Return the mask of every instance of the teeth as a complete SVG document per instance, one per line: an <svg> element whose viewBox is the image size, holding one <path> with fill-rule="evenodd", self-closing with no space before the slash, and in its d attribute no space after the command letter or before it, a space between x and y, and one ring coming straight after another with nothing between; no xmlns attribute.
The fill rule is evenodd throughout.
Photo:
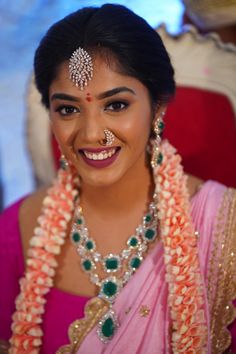
<svg viewBox="0 0 236 354"><path fill-rule="evenodd" d="M103 151L99 153L94 153L86 152L84 149L84 153L87 158L93 160L104 160L114 155L116 151L117 150L113 149L111 150L107 151L109 152Z"/></svg>

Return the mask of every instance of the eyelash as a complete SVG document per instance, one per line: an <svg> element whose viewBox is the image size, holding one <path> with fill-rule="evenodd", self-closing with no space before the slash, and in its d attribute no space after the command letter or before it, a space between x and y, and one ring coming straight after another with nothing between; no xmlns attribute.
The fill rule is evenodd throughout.
<svg viewBox="0 0 236 354"><path fill-rule="evenodd" d="M127 103L128 102L116 100L118 101L113 101L106 104L105 109L106 111L115 112L119 112L124 110L128 108L129 104ZM68 105L61 105L55 109L55 112L57 112L62 116L67 117L65 116L70 116L72 115L80 112L80 110L76 107ZM114 108L115 105L119 105L121 107L119 108ZM110 108L113 106L113 109ZM64 113L63 111L64 109Z"/></svg>
<svg viewBox="0 0 236 354"><path fill-rule="evenodd" d="M57 112L62 116L69 116L75 113L78 113L79 111L79 109L75 107L68 105L63 105L59 106L58 108L56 108L55 112ZM63 114L62 110L64 109L65 110L69 109L72 111L70 112L64 112Z"/></svg>
<svg viewBox="0 0 236 354"><path fill-rule="evenodd" d="M113 101L108 103L107 105L106 103L106 110L109 110L113 112L119 112L124 110L128 108L129 104L125 101L121 101L117 100L118 101ZM124 106L121 108L115 109L111 109L111 110L107 107L113 106L111 105L116 105L119 104Z"/></svg>

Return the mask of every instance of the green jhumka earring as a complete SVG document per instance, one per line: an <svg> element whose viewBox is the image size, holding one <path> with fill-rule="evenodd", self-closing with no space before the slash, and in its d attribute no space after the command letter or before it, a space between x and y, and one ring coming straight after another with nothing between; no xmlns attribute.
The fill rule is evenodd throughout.
<svg viewBox="0 0 236 354"><path fill-rule="evenodd" d="M155 136L156 137L152 139L152 148L151 165L153 169L155 168L162 163L163 159L163 156L161 152L160 153L161 136L163 132L164 128L164 125L163 118L165 114L165 112L161 112L160 116L156 119L154 123L153 130Z"/></svg>
<svg viewBox="0 0 236 354"><path fill-rule="evenodd" d="M69 163L64 154L61 154L59 161L60 168L64 170L67 170L69 166Z"/></svg>

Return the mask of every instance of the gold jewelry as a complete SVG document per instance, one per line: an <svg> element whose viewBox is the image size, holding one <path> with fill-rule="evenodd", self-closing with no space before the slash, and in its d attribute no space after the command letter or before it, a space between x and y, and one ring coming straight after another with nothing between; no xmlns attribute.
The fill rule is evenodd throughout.
<svg viewBox="0 0 236 354"><path fill-rule="evenodd" d="M67 170L69 166L69 163L64 154L61 154L59 161L60 166L63 170Z"/></svg>
<svg viewBox="0 0 236 354"><path fill-rule="evenodd" d="M88 85L88 81L92 79L93 75L93 66L92 59L88 52L82 48L80 47L74 51L71 56L69 60L69 76L70 78L77 87L79 86L81 90L85 90L83 89Z"/></svg>
<svg viewBox="0 0 236 354"><path fill-rule="evenodd" d="M99 293L98 297L109 304L107 312L103 314L98 324L97 332L99 339L105 343L109 342L114 336L119 325L119 321L113 308L113 304L122 289L126 284L142 263L144 256L148 249L150 243L156 240L159 235L157 204L157 194L154 192L153 201L150 203L147 214L142 218L141 224L136 229L135 233L130 236L126 242L127 246L118 254L113 254L103 255L98 251L95 240L89 234L82 211L82 207L79 204L79 196L77 206L75 210L71 232L71 241L75 246L78 254L81 258L81 264L82 270L88 274L91 282L99 288ZM97 272L97 267L103 270L105 275L101 278ZM111 325L110 331L106 331L108 321Z"/></svg>
<svg viewBox="0 0 236 354"><path fill-rule="evenodd" d="M104 130L105 137L103 140L102 138L101 145L108 146L112 145L115 139L115 137L113 133L107 129Z"/></svg>
<svg viewBox="0 0 236 354"><path fill-rule="evenodd" d="M160 151L161 137L162 131L163 133L164 125L163 118L165 114L165 112L161 112L160 116L155 120L153 130L155 137L156 138L152 139L152 150L151 165L153 169L155 168L162 163L163 157L162 153Z"/></svg>

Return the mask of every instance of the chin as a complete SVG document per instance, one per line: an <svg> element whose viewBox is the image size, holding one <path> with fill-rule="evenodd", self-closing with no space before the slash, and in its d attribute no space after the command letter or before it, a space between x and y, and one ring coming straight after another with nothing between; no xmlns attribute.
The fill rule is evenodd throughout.
<svg viewBox="0 0 236 354"><path fill-rule="evenodd" d="M96 171L92 173L80 173L81 181L85 184L94 187L102 188L104 187L108 187L118 182L122 177L117 172L113 171L108 171L104 170L102 171Z"/></svg>

